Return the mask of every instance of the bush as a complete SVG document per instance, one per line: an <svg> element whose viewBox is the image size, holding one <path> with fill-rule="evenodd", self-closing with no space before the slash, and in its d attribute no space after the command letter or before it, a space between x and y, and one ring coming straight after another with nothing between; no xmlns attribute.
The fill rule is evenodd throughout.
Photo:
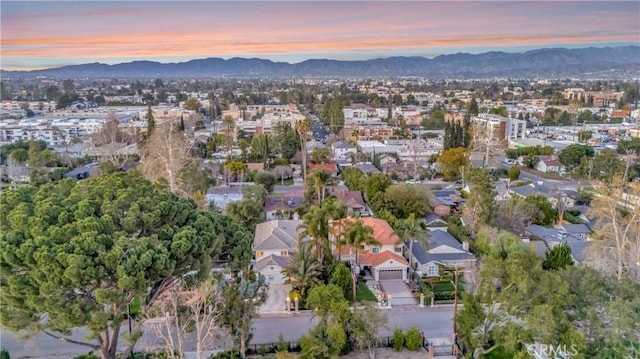
<svg viewBox="0 0 640 359"><path fill-rule="evenodd" d="M6 349L2 348L1 350L0 348L0 359L10 359L10 355L8 351Z"/></svg>
<svg viewBox="0 0 640 359"><path fill-rule="evenodd" d="M73 357L73 359L98 359L98 358L95 354L91 353L87 354L85 354ZM6 358L0 354L0 358L3 359L9 359L8 355Z"/></svg>
<svg viewBox="0 0 640 359"><path fill-rule="evenodd" d="M407 331L405 339L405 344L406 348L410 350L415 351L419 350L423 345L423 340L422 335L420 331L417 327L413 326Z"/></svg>
<svg viewBox="0 0 640 359"><path fill-rule="evenodd" d="M229 350L227 351L223 351L216 354L210 356L209 359L239 359L239 356L234 352Z"/></svg>
<svg viewBox="0 0 640 359"><path fill-rule="evenodd" d="M392 346L394 351L400 351L403 349L405 342L405 337L402 329L396 327L393 332L392 339Z"/></svg>

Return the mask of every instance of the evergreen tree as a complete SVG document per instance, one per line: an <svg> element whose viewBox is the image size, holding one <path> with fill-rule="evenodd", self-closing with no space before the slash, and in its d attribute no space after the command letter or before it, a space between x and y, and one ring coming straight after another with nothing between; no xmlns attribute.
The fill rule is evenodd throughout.
<svg viewBox="0 0 640 359"><path fill-rule="evenodd" d="M179 131L184 131L185 129L184 118L182 113L181 115L179 127Z"/></svg>
<svg viewBox="0 0 640 359"><path fill-rule="evenodd" d="M152 112L151 108L151 104L152 103L148 102L148 107L146 119L147 119L147 135L150 136L155 128L155 121Z"/></svg>

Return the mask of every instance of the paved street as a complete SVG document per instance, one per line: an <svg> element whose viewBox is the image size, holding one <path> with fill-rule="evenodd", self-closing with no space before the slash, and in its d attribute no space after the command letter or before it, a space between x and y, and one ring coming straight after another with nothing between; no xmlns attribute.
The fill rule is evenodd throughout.
<svg viewBox="0 0 640 359"><path fill-rule="evenodd" d="M427 338L449 337L452 331L453 321L453 308L449 306L440 308L430 308L392 309L388 311L388 323L387 328L383 328L378 332L382 336L390 336L393 330L397 326L405 329L415 325L422 330ZM17 341L11 334L0 330L0 345L9 351L12 359L21 358L54 358L59 359L72 357L76 355L87 353L89 348L59 341L44 335L39 335L30 341ZM276 342L281 332L287 341L297 341L301 335L307 333L310 328L317 323L317 318L307 313L301 313L296 316L284 317L265 317L257 319L254 326L254 338L251 344L259 344ZM141 350L151 346L156 341L150 333L137 344L136 349ZM228 347L231 342L228 338L223 338L215 346L220 347ZM73 335L74 339L82 340L86 332L82 330L76 330ZM121 347L126 344L124 338L120 338ZM122 332L126 333L127 329L123 328Z"/></svg>

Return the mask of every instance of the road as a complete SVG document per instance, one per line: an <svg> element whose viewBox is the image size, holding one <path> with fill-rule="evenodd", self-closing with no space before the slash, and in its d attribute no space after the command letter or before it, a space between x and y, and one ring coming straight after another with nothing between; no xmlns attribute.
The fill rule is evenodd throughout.
<svg viewBox="0 0 640 359"><path fill-rule="evenodd" d="M393 309L386 311L388 319L387 328L383 328L378 332L382 337L390 336L396 326L405 329L415 325L429 338L451 337L453 322L453 310L451 306L438 308L431 308ZM5 331L0 331L0 340L1 346L8 350L12 359L21 358L51 358L59 359L68 358L89 352L90 348L63 342L41 334L28 341L19 341L11 334ZM292 317L264 317L256 319L254 326L254 337L250 344L261 344L278 342L278 337L281 332L286 341L296 341L317 323L317 318L311 314L302 313ZM151 348L156 344L156 339L151 330L147 330L145 335L136 346L136 350ZM222 338L215 345L220 348L228 347L232 344L230 338ZM85 329L74 330L73 339L82 340L86 333ZM121 348L126 344L125 338L120 338ZM127 332L127 328L122 328L123 333ZM188 346L186 350L194 350Z"/></svg>

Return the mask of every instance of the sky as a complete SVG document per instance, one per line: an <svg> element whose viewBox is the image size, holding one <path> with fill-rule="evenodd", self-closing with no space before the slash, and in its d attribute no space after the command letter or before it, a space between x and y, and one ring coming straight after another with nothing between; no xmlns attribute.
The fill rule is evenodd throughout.
<svg viewBox="0 0 640 359"><path fill-rule="evenodd" d="M519 52L538 48L640 45L640 1L344 1L58 1L19 1L1 0L0 5L0 68L4 70L28 70L94 62L111 64L141 60L165 62L179 62L208 57L253 57L295 63L310 59L364 60L394 56L419 56L430 57L461 52L476 53L491 51Z"/></svg>

